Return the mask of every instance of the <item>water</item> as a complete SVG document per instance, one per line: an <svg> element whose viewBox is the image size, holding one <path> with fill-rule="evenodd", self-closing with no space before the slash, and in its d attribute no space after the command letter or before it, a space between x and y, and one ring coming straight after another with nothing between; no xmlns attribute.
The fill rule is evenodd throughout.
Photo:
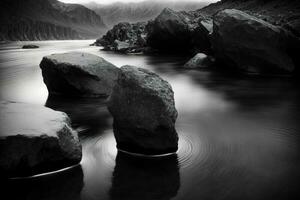
<svg viewBox="0 0 300 200"><path fill-rule="evenodd" d="M278 199L298 199L300 188L300 148L299 124L300 112L299 89L293 81L287 78L264 78L252 77L246 78L230 76L209 71L186 71L179 68L188 58L177 56L160 56L124 55L101 51L96 47L88 46L94 41L53 41L49 42L33 42L41 48L29 50L20 49L24 42L0 44L0 99L44 105L68 113L72 120L74 129L78 130L83 147L83 157L81 165L69 170L41 177L23 180L11 181L6 185L10 188L4 190L9 195L9 199L19 199L42 200L46 199L83 200L127 199L132 200L158 200L179 199L190 200L207 199L212 200L226 199L230 200L239 199L253 200ZM112 118L106 108L106 99L72 99L57 97L49 97L38 66L43 56L53 53L67 52L68 51L82 51L99 55L118 66L128 64L146 68L154 71L170 82L175 93L176 106L179 113L176 125L179 135L179 149L176 155L160 158L146 158L130 156L117 151L112 129Z"/></svg>

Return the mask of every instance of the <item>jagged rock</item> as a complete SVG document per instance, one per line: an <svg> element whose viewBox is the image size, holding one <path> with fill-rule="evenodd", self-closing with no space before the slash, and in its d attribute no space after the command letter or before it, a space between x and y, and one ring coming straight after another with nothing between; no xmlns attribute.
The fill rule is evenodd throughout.
<svg viewBox="0 0 300 200"><path fill-rule="evenodd" d="M197 54L186 63L183 67L187 69L197 69L210 67L214 61L214 59L213 58L202 53L199 53Z"/></svg>
<svg viewBox="0 0 300 200"><path fill-rule="evenodd" d="M254 73L289 73L295 71L295 66L291 58L287 52L288 48L286 35L282 29L267 22L235 9L227 9L217 14L214 18L214 25L212 37L213 50L214 50L217 59L228 66L236 68L243 71Z"/></svg>
<svg viewBox="0 0 300 200"><path fill-rule="evenodd" d="M71 53L57 54L53 54L49 56L44 57L40 65L42 72L43 77L46 85L50 94L56 94L70 96L86 97L90 97L109 96L118 76L119 69L115 66L102 58L95 55L91 54L76 52L69 52Z"/></svg>
<svg viewBox="0 0 300 200"><path fill-rule="evenodd" d="M110 50L117 51L125 53L128 53L135 50L144 48L146 46L145 35L145 29L146 23L142 22L135 23L133 24L127 23L123 22L125 23L120 23L116 25L110 30L101 38L97 40L95 44L99 46L103 46L105 50Z"/></svg>
<svg viewBox="0 0 300 200"><path fill-rule="evenodd" d="M30 45L23 45L23 47L21 48L26 49L33 49L38 48L40 47L36 45L32 45L28 44Z"/></svg>
<svg viewBox="0 0 300 200"><path fill-rule="evenodd" d="M164 80L154 73L144 69L131 66L122 66L117 83L114 88L108 104L108 108L114 119L114 132L117 143L117 147L122 150L138 153L147 154L158 154L174 152L177 150L178 138L175 128L175 123L177 116L174 99L174 94L169 83Z"/></svg>
<svg viewBox="0 0 300 200"><path fill-rule="evenodd" d="M68 117L65 113L55 111L42 106L20 103L2 102L0 104L0 176L11 177L26 176L53 171L68 167L79 163L82 155L81 148L76 132L70 127L70 121Z"/></svg>

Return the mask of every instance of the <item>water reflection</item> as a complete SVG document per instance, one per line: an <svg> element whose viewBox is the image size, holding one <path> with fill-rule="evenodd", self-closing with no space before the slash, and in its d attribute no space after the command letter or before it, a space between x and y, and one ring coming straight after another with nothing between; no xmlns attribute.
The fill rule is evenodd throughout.
<svg viewBox="0 0 300 200"><path fill-rule="evenodd" d="M110 191L110 196L112 200L167 200L172 198L176 196L178 191L180 187L180 177L178 163L177 159L177 155L174 155L156 158L148 158L136 156L129 155L125 153L118 152L116 159L116 165L113 173L112 184Z"/></svg>
<svg viewBox="0 0 300 200"><path fill-rule="evenodd" d="M80 194L82 189L84 185L83 180L83 172L81 166L77 166L77 167L64 171L57 173L39 177L26 179L12 180L8 180L2 185L1 192L3 190L2 197L7 198L11 200L48 200L80 200L81 198Z"/></svg>

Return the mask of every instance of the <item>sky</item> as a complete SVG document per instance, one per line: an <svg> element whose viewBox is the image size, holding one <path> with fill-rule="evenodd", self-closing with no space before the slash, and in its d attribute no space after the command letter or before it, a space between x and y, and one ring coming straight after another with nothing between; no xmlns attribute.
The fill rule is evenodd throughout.
<svg viewBox="0 0 300 200"><path fill-rule="evenodd" d="M83 3L94 2L102 4L106 4L118 2L137 2L146 1L144 0L59 0L59 1L67 3ZM201 2L215 2L219 0L162 0L165 1L176 1L185 2L183 1L190 2L198 2L196 1ZM147 0L150 1L152 0Z"/></svg>

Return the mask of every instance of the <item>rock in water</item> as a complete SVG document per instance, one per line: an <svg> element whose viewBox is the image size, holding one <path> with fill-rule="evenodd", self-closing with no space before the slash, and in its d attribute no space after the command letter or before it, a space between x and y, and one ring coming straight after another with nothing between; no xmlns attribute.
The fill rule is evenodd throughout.
<svg viewBox="0 0 300 200"><path fill-rule="evenodd" d="M122 66L117 83L114 88L108 104L108 108L114 119L114 132L117 143L119 149L136 153L147 154L161 154L175 152L178 147L178 137L175 128L175 122L177 118L177 111L175 107L174 94L170 84L154 73L144 69L131 66Z"/></svg>
<svg viewBox="0 0 300 200"><path fill-rule="evenodd" d="M21 48L26 49L33 49L38 48L40 47L36 45L32 45L31 44L27 45L23 45L23 47Z"/></svg>
<svg viewBox="0 0 300 200"><path fill-rule="evenodd" d="M208 67L213 64L213 58L210 57L202 53L199 53L197 54L187 62L184 66L184 68L189 69L207 68Z"/></svg>
<svg viewBox="0 0 300 200"><path fill-rule="evenodd" d="M0 176L11 177L28 176L57 170L71 166L79 163L82 157L81 146L78 139L77 134L70 126L70 121L68 117L65 113L55 111L46 107L21 103L1 102L0 105Z"/></svg>
<svg viewBox="0 0 300 200"><path fill-rule="evenodd" d="M287 49L287 43L284 32L282 29L267 22L247 14L241 11L233 9L228 9L218 13L214 18L214 22L212 38L212 43L217 59L227 65L243 71L257 73L289 73L294 71L295 67L292 59L288 56Z"/></svg>
<svg viewBox="0 0 300 200"><path fill-rule="evenodd" d="M95 55L91 54L76 52L72 52L68 53L60 54L55 54L48 56L44 57L40 65L42 72L43 77L46 85L50 94L56 94L69 96L90 97L109 96L116 81L118 76L119 69L115 66L102 58Z"/></svg>

